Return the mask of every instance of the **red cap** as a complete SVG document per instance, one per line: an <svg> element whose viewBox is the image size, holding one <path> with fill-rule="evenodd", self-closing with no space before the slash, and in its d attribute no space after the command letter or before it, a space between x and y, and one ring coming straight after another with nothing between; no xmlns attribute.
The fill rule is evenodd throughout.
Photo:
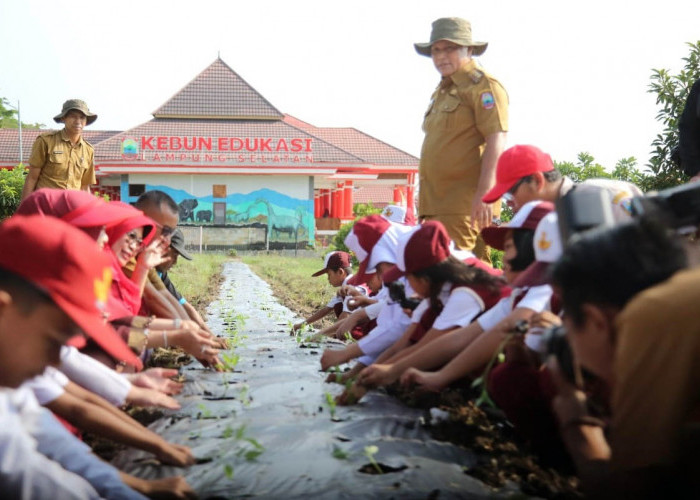
<svg viewBox="0 0 700 500"><path fill-rule="evenodd" d="M498 200L522 178L533 174L537 172L546 172L554 169L554 165L550 156L534 146L528 145L516 145L504 151L500 156L497 163L496 176L496 185L481 198L484 203L491 203Z"/></svg>
<svg viewBox="0 0 700 500"><path fill-rule="evenodd" d="M484 228L481 232L481 236L487 244L499 250L503 250L505 237L508 231L514 229L529 229L534 231L542 218L546 215L554 210L554 205L550 202L536 200L526 203L514 216L509 222L501 226L491 226Z"/></svg>
<svg viewBox="0 0 700 500"><path fill-rule="evenodd" d="M112 279L110 259L97 246L95 241L78 229L53 217L15 215L0 225L0 267L18 275L47 292L57 306L63 310L80 328L109 354L117 360L140 366L141 362L103 317L103 311L107 301Z"/></svg>
<svg viewBox="0 0 700 500"><path fill-rule="evenodd" d="M108 203L97 197L85 191L42 188L30 194L19 206L16 212L17 215L31 215L36 214L57 217L77 227L85 227L106 226L141 213L130 205L112 202Z"/></svg>
<svg viewBox="0 0 700 500"><path fill-rule="evenodd" d="M354 285L366 282L369 276L365 272L371 256L372 250L384 233L391 227L391 223L385 218L380 215L376 214L362 218L355 223L352 229L345 238L344 243L350 250L354 252L357 258L360 263L358 271L348 282Z"/></svg>
<svg viewBox="0 0 700 500"><path fill-rule="evenodd" d="M397 267L409 274L429 267L444 261L451 255L450 238L442 223L438 221L427 221L403 237L399 244Z"/></svg>
<svg viewBox="0 0 700 500"><path fill-rule="evenodd" d="M317 277L328 272L329 269L336 271L342 268L346 268L351 266L350 261L350 256L348 253L341 251L329 252L325 257L324 264L324 268L312 274L312 277Z"/></svg>

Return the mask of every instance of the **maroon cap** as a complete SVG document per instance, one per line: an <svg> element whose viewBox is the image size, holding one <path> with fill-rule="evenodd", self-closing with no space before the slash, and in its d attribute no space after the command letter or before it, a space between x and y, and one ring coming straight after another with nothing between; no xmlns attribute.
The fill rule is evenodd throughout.
<svg viewBox="0 0 700 500"><path fill-rule="evenodd" d="M20 204L16 212L17 215L31 215L36 214L57 217L77 227L85 227L106 226L141 213L131 205L115 202L107 202L85 191L42 188L32 193L24 200Z"/></svg>
<svg viewBox="0 0 700 500"><path fill-rule="evenodd" d="M447 259L451 254L450 244L451 240L443 224L438 221L427 221L405 236L403 240L399 242L398 260L397 264L399 268L403 270L407 273L412 273L429 267L439 263Z"/></svg>
<svg viewBox="0 0 700 500"><path fill-rule="evenodd" d="M522 178L533 174L537 172L546 172L554 169L554 165L550 156L534 146L528 145L516 145L503 152L498 159L496 173L496 185L481 198L484 203L491 203L498 200Z"/></svg>
<svg viewBox="0 0 700 500"><path fill-rule="evenodd" d="M140 366L141 362L123 340L105 320L103 313L110 291L112 272L109 257L97 247L95 241L78 229L53 217L15 215L0 225L0 267L18 275L48 293L56 305L61 309L91 338L116 360Z"/></svg>
<svg viewBox="0 0 700 500"><path fill-rule="evenodd" d="M328 272L329 269L336 271L342 268L346 268L351 266L350 261L350 256L348 253L341 251L329 252L325 257L324 264L324 268L312 274L312 277L317 277Z"/></svg>
<svg viewBox="0 0 700 500"><path fill-rule="evenodd" d="M382 236L391 226L391 222L379 214L375 214L363 218L355 222L352 229L345 238L344 243L350 250L354 252L360 263L358 271L348 282L354 285L366 282L369 276L366 272L373 249Z"/></svg>
<svg viewBox="0 0 700 500"><path fill-rule="evenodd" d="M508 223L500 226L491 226L484 228L481 232L481 236L488 245L499 250L503 250L505 237L508 231L515 229L529 229L534 231L542 218L546 215L554 210L554 205L550 202L536 200L529 202L524 205L520 209Z"/></svg>

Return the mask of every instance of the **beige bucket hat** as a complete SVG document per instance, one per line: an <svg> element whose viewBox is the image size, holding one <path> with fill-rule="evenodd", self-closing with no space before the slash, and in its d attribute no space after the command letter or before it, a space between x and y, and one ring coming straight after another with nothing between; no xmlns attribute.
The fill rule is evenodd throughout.
<svg viewBox="0 0 700 500"><path fill-rule="evenodd" d="M459 18L454 17L450 18L442 18L438 19L432 23L432 29L429 43L414 43L415 50L421 55L426 56L431 56L431 47L434 42L441 40L447 40L459 45L473 48L473 55L478 56L484 53L488 45L488 42L478 42L472 40L471 25L469 21Z"/></svg>
<svg viewBox="0 0 700 500"><path fill-rule="evenodd" d="M86 123L88 126L96 120L98 115L90 112L88 106L84 101L77 99L71 99L64 102L63 107L61 113L54 117L54 121L58 123L62 123L62 120L69 111L74 109L80 111L85 114L87 118Z"/></svg>

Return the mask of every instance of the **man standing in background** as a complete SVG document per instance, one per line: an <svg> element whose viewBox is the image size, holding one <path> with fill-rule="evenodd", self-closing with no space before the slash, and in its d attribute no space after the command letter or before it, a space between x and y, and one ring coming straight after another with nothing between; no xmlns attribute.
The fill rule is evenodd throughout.
<svg viewBox="0 0 700 500"><path fill-rule="evenodd" d="M22 192L22 200L34 191L41 188L48 188L82 190L89 190L89 186L96 183L93 146L83 139L82 134L84 127L91 124L97 119L97 114L91 113L85 101L72 99L64 103L61 113L54 117L54 121L58 123L64 123L64 128L59 131L44 133L38 136L34 143L29 161L29 169Z"/></svg>
<svg viewBox="0 0 700 500"><path fill-rule="evenodd" d="M489 261L488 248L479 235L480 229L491 224L495 207L482 202L482 197L495 185L495 171L498 158L505 146L508 116L508 96L502 85L478 66L472 57L483 54L488 43L472 41L470 22L459 18L442 18L433 22L430 42L413 44L420 55L430 56L442 79L433 95L423 123L425 137L422 148L419 171L420 175L419 214L422 220L438 220L443 223L457 247L473 251L481 259Z"/></svg>

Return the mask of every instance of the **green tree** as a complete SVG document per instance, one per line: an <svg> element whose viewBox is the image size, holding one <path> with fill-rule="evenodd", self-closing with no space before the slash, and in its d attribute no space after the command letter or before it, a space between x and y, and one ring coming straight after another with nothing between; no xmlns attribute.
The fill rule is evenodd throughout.
<svg viewBox="0 0 700 500"><path fill-rule="evenodd" d="M13 108L7 98L0 98L0 128L18 128L19 124L17 116L17 110ZM45 127L45 125L40 123L28 123L22 122L22 129L40 129Z"/></svg>
<svg viewBox="0 0 700 500"><path fill-rule="evenodd" d="M15 211L20 202L21 195L24 183L26 168L21 164L13 169L0 169L0 220L4 219L12 215Z"/></svg>
<svg viewBox="0 0 700 500"><path fill-rule="evenodd" d="M671 159L671 152L678 144L678 121L684 108L688 93L692 85L700 76L700 41L686 44L690 47L690 54L682 59L685 63L683 68L678 74L672 75L668 69L653 69L649 86L648 92L656 95L656 102L660 107L656 119L663 125L663 129L656 137L652 143L651 157L647 169L654 175L648 175L643 178L645 183L641 186L645 191L653 189L658 190L684 183L688 180L684 173Z"/></svg>

